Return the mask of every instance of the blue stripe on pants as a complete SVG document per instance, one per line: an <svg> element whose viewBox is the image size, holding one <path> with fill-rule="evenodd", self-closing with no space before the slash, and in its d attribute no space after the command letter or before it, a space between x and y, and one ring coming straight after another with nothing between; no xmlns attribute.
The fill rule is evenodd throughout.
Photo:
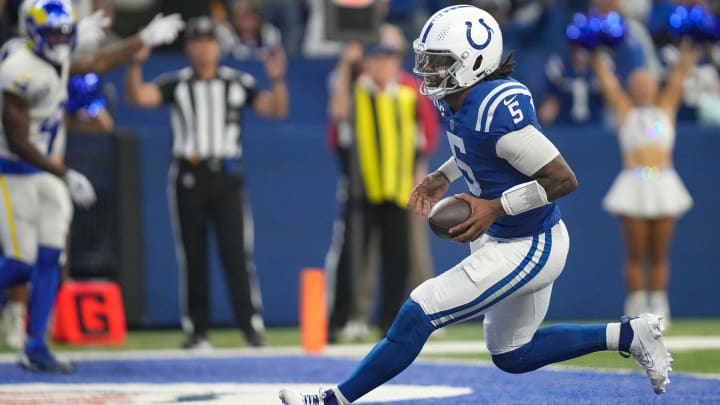
<svg viewBox="0 0 720 405"><path fill-rule="evenodd" d="M533 238L531 247L525 257L517 267L508 275L496 283L478 297L470 302L457 307L456 307L433 314L428 315L429 318L434 321L448 315L470 308L479 304L507 284L521 272L522 272L527 265L532 259L537 249L539 237L536 234Z"/></svg>
<svg viewBox="0 0 720 405"><path fill-rule="evenodd" d="M451 323L458 322L462 320L470 318L484 311L493 305L505 298L525 285L538 275L547 262L552 248L552 236L551 231L545 231L545 245L539 261L529 273L516 284L499 296L487 304L480 307L460 316L451 318L451 319L436 325L437 329L443 327Z"/></svg>

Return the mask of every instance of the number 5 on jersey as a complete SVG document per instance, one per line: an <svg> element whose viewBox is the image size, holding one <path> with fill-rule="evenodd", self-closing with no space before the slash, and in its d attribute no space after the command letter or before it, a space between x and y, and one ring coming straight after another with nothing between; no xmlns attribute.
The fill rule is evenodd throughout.
<svg viewBox="0 0 720 405"><path fill-rule="evenodd" d="M474 195L479 197L481 193L481 188L479 183L474 176L473 172L469 165L464 162L463 159L466 155L466 149L462 138L448 131L447 134L450 145L457 164L459 168L464 174L470 190Z"/></svg>
<svg viewBox="0 0 720 405"><path fill-rule="evenodd" d="M524 116L521 110L517 109L520 105L517 100L517 96L514 96L508 100L503 100L503 104L507 107L513 118L513 123L517 124L523 120Z"/></svg>

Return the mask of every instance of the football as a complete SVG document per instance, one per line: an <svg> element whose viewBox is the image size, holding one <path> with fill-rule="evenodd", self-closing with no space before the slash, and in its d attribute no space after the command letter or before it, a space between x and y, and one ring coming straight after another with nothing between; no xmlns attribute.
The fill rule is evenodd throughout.
<svg viewBox="0 0 720 405"><path fill-rule="evenodd" d="M431 229L438 237L448 240L453 239L448 230L465 221L471 215L471 208L469 203L463 200L450 196L438 201L433 207L428 216L428 222Z"/></svg>

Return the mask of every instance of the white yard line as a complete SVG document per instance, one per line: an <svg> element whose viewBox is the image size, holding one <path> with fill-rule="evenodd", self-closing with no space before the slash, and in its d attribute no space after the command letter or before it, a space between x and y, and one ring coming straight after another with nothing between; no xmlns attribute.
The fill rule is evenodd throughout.
<svg viewBox="0 0 720 405"><path fill-rule="evenodd" d="M146 359L188 358L201 357L218 358L232 356L239 356L250 357L300 355L305 354L299 346L282 346L278 347L250 348L221 348L203 352L190 352L179 349L123 350L59 351L63 357L70 357L74 360L89 360ZM676 352L720 349L720 336L675 336L664 338L667 347L670 352ZM422 354L429 355L480 353L487 353L484 341L462 341L440 342L429 341L423 349ZM344 344L342 345L329 345L323 355L333 357L362 357L372 348L373 344ZM0 362L16 362L15 353L0 354Z"/></svg>

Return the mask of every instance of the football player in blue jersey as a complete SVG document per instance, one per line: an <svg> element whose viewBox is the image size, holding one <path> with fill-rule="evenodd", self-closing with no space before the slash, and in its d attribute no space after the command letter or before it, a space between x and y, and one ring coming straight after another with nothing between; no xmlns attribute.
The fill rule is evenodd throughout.
<svg viewBox="0 0 720 405"><path fill-rule="evenodd" d="M509 373L525 373L547 365L598 351L615 350L630 354L646 371L655 392L659 394L665 391L672 360L662 341L658 315L647 314L631 319L625 317L618 323L587 325L560 324L539 328L548 309L553 283L563 270L569 246L569 237L555 201L578 187L575 176L559 152L540 130L530 92L524 85L510 78L514 65L511 54L503 60L502 33L496 21L486 11L467 5L456 5L440 10L427 21L414 45L416 56L415 73L421 78L420 91L433 100L440 111L453 156L435 172L427 176L413 191L408 204L424 216L447 191L451 182L464 177L470 193L455 196L471 204L472 213L466 221L450 230L457 242L470 243L471 254L454 267L417 287L401 309L385 338L377 344L348 378L336 387L322 388L318 394L304 395L284 389L279 392L284 404L349 404L397 375L412 363L433 331L448 325L483 315L486 344L496 366Z"/></svg>

